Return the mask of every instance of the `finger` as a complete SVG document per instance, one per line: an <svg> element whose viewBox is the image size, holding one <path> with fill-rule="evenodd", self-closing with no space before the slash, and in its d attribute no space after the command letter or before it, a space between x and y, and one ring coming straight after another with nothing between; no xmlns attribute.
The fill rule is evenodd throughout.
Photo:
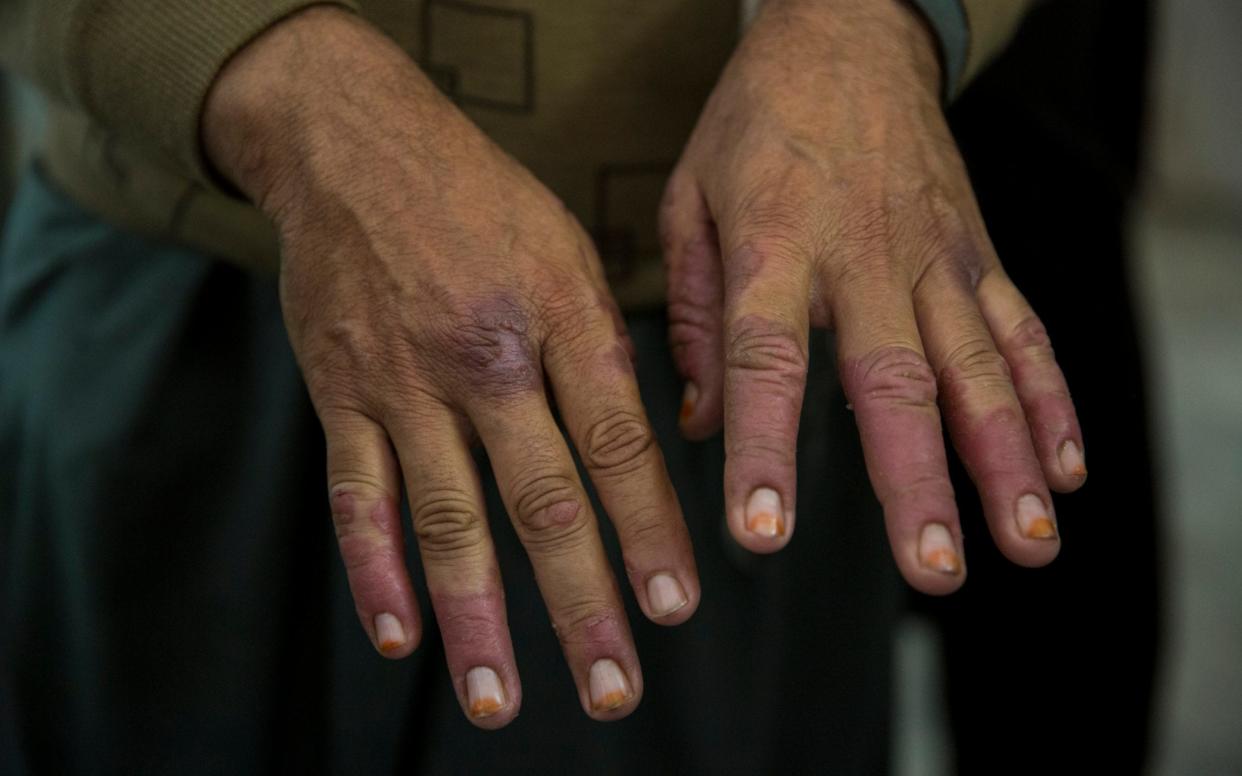
<svg viewBox="0 0 1242 776"><path fill-rule="evenodd" d="M1063 373L1057 363L1045 328L1026 300L1001 269L998 267L982 276L976 291L979 305L1001 353L1010 366L1017 395L1027 416L1035 446L1048 484L1058 492L1072 492L1083 485L1087 474L1082 433Z"/></svg>
<svg viewBox="0 0 1242 776"><path fill-rule="evenodd" d="M724 286L715 224L692 176L677 170L669 181L660 210L660 229L668 280L668 310L670 347L679 374L686 380L680 416L682 433L690 439L701 440L717 432L723 420L723 351L721 342Z"/></svg>
<svg viewBox="0 0 1242 776"><path fill-rule="evenodd" d="M959 519L948 471L939 413L935 377L924 353L906 280L875 270L844 276L833 290L830 303L836 325L840 376L847 399L853 408L871 484L883 508L886 528L897 566L905 579L916 589L929 594L945 594L957 589L966 577Z"/></svg>
<svg viewBox="0 0 1242 776"><path fill-rule="evenodd" d="M486 519L483 493L470 453L464 419L442 406L429 401L390 423L407 484L407 495L429 594L442 637L449 672L463 712L476 726L489 729L503 727L517 715L521 701L521 688L508 627L501 576Z"/></svg>
<svg viewBox="0 0 1242 776"><path fill-rule="evenodd" d="M753 552L774 552L789 542L795 520L797 435L808 367L810 256L802 247L784 240L752 239L741 229L722 227L722 247L726 254L724 329L725 379L725 511L733 537Z"/></svg>
<svg viewBox="0 0 1242 776"><path fill-rule="evenodd" d="M488 453L503 499L519 537L531 560L537 581L579 692L581 706L596 720L613 720L626 716L636 708L642 693L642 678L626 615L605 554L591 506L578 477L571 454L551 415L544 396L538 391L526 391L468 409Z"/></svg>
<svg viewBox="0 0 1242 776"><path fill-rule="evenodd" d="M360 622L376 648L384 657L403 658L414 650L421 639L421 621L404 556L404 543L399 512L401 488L398 468L384 430L363 413L343 409L320 410L320 414L325 431L331 511L340 551Z"/></svg>
<svg viewBox="0 0 1242 776"><path fill-rule="evenodd" d="M629 579L644 613L655 622L672 626L688 619L697 607L700 591L691 545L679 504L641 400L631 363L605 313L597 308L575 317L579 333L550 336L544 348L546 368L560 413L618 535Z"/></svg>
<svg viewBox="0 0 1242 776"><path fill-rule="evenodd" d="M1007 362L997 350L976 301L968 274L958 264L946 261L932 264L922 276L913 298L925 349L937 374L942 405L953 443L982 500L983 510L997 546L1010 560L1025 566L1045 565L1055 557L1059 549L1050 496L1032 443L1026 417L1014 391Z"/></svg>

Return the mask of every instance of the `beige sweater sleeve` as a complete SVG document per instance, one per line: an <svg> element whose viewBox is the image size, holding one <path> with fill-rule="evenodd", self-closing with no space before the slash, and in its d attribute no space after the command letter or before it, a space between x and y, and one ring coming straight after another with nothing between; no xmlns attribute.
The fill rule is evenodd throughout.
<svg viewBox="0 0 1242 776"><path fill-rule="evenodd" d="M958 87L963 88L1009 43L1023 17L1033 4L1033 0L961 0L965 13L969 30L969 41L964 72Z"/></svg>
<svg viewBox="0 0 1242 776"><path fill-rule="evenodd" d="M82 111L117 136L150 147L185 173L205 180L208 172L199 141L199 116L210 84L229 57L262 31L290 13L324 1L353 8L355 0L0 0L0 65L30 78L47 95Z"/></svg>

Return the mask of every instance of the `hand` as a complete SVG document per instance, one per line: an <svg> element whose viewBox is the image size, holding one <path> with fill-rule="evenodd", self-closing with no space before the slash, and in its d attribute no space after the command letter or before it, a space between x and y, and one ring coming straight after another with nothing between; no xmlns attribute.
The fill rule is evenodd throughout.
<svg viewBox="0 0 1242 776"><path fill-rule="evenodd" d="M207 150L219 168L272 217L282 237L281 295L288 333L326 435L331 508L358 615L379 652L390 657L408 656L420 639L419 613L406 567L398 508L404 481L430 595L444 641L449 669L464 712L479 727L500 728L519 711L521 692L507 625L502 586L470 446L475 433L485 447L513 525L524 544L587 714L604 721L625 716L637 706L644 686L621 598L604 553L592 508L549 404L548 390L618 532L630 581L646 615L669 626L687 620L700 600L695 565L678 503L638 395L628 339L588 237L559 201L444 100L404 54L366 24L339 10L311 9L283 22L242 51L221 75L209 98L203 125Z"/></svg>
<svg viewBox="0 0 1242 776"><path fill-rule="evenodd" d="M939 106L939 71L934 44L920 17L898 0L769 0L739 47L711 97L667 188L661 219L669 280L670 337L679 369L688 382L682 427L694 439L725 429L727 519L734 538L754 552L771 552L787 543L794 524L796 434L804 390L809 325L836 330L839 375L856 416L871 482L881 503L896 563L911 586L928 593L946 593L958 588L966 576L960 528L942 440L942 412L957 450L979 490L993 538L1006 557L1027 567L1049 563L1060 549L1049 490L1074 491L1085 479L1081 434L1066 386L1041 322L1007 277L988 239L968 178Z"/></svg>

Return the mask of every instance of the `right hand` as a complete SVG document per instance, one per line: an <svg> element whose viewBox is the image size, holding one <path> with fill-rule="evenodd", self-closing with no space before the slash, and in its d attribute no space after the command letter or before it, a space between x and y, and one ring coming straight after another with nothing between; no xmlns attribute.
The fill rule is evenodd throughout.
<svg viewBox="0 0 1242 776"><path fill-rule="evenodd" d="M340 10L317 8L298 13L261 35L230 62L213 86L203 117L204 141L214 163L275 221L282 240L281 295L286 327L326 436L331 509L359 618L378 651L391 658L408 656L420 640L420 616L404 559L399 507L404 481L432 605L441 630L451 677L464 712L478 727L501 728L517 714L521 693L506 617L502 585L470 446L476 434L486 449L508 513L526 550L587 714L602 721L629 715L641 698L643 680L622 602L603 549L591 504L550 408L548 390L618 532L628 575L642 609L656 623L684 622L698 606L699 586L687 529L640 399L631 361L632 349L589 238L559 201L443 98L399 49L363 22Z"/></svg>

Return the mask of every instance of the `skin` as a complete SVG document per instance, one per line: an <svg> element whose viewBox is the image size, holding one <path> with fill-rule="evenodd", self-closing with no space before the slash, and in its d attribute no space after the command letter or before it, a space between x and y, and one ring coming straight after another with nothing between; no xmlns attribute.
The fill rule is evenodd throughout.
<svg viewBox="0 0 1242 776"><path fill-rule="evenodd" d="M624 611L570 447L579 453L621 540L630 586L649 619L673 626L691 617L701 596L688 533L639 397L631 363L633 352L590 239L558 200L442 97L403 52L364 22L335 8L311 8L278 23L235 56L214 83L201 120L205 150L217 168L274 221L282 238L281 296L286 326L327 440L329 500L360 621L382 655L400 659L417 647L422 626L403 552L398 505L404 492L462 712L481 728L501 728L518 713L521 689L506 620L503 589L470 446L483 444L517 534L526 548L585 712L599 721L625 717L642 699L642 675ZM1012 561L1033 567L1053 560L1059 539L1025 537L1014 514L1019 497L1033 495L1051 520L1049 491L1078 488L1086 471L1062 471L1059 454L1067 440L1082 448L1074 411L1041 325L1000 268L940 109L935 44L917 16L896 0L769 0L728 65L668 185L660 217L669 275L670 338L678 368L691 385L682 414L683 433L700 439L725 428L727 521L737 541L755 552L774 552L790 540L795 518L795 449L812 325L836 330L842 383L856 414L872 482L882 504L897 565L912 586L929 593L950 593L965 577L960 530L941 436L942 420L980 490L994 538ZM630 685L630 696L593 703L588 675L595 660L615 660ZM506 698L472 717L465 673L481 665L497 672ZM757 487L781 499L766 523L781 527L770 537L747 530L746 504ZM668 613L653 611L646 584L657 574L670 574L684 590L684 603ZM401 623L399 640L379 634L380 614ZM564 438L552 418L553 402L570 433Z"/></svg>
<svg viewBox="0 0 1242 776"><path fill-rule="evenodd" d="M1075 411L1043 326L1006 275L991 245L940 105L939 69L933 40L922 19L897 0L768 0L728 64L668 185L660 217L669 281L670 340L679 370L692 386L681 419L685 435L704 439L723 427L726 445L726 510L733 537L754 552L774 552L790 540L794 515L796 434L805 385L809 327L835 329L840 379L857 420L870 478L882 506L896 563L910 585L939 595L957 589L966 578L960 527L942 439L943 425L979 490L994 540L1009 560L1028 567L1049 563L1059 551L1049 491L1069 492L1082 485L1086 473L1080 459L1063 466L1060 454L1067 442L1083 450ZM766 537L747 530L744 516L749 493L762 486L779 492L788 522L782 535ZM920 538L929 523L945 526L955 546L920 549ZM1025 531L1016 514L1023 495L1042 515L1027 514Z"/></svg>
<svg viewBox="0 0 1242 776"><path fill-rule="evenodd" d="M476 665L494 669L505 687L503 703L471 721L485 729L506 725L520 709L521 690L505 613L502 583L470 448L476 441L485 447L513 525L528 553L584 708L595 719L617 719L633 711L642 696L642 675L618 587L606 560L592 508L570 454L576 447L617 530L633 592L652 621L673 626L692 616L700 596L688 532L638 394L628 341L590 239L555 197L465 119L393 43L349 13L323 8L301 13L272 28L233 59L212 88L203 120L204 145L217 167L273 219L282 239L281 299L288 333L327 439L329 502L360 621L382 655L400 659L415 649L420 637L420 614L405 564L398 506L405 488L427 583L464 713L471 715L465 674ZM620 665L633 692L619 703L593 704L589 694L589 666L605 657ZM646 581L658 572L673 575L685 592L685 604L668 614L651 610ZM378 632L376 616L387 613L400 621L403 639L387 639ZM553 399L570 433L566 441L549 410Z"/></svg>

